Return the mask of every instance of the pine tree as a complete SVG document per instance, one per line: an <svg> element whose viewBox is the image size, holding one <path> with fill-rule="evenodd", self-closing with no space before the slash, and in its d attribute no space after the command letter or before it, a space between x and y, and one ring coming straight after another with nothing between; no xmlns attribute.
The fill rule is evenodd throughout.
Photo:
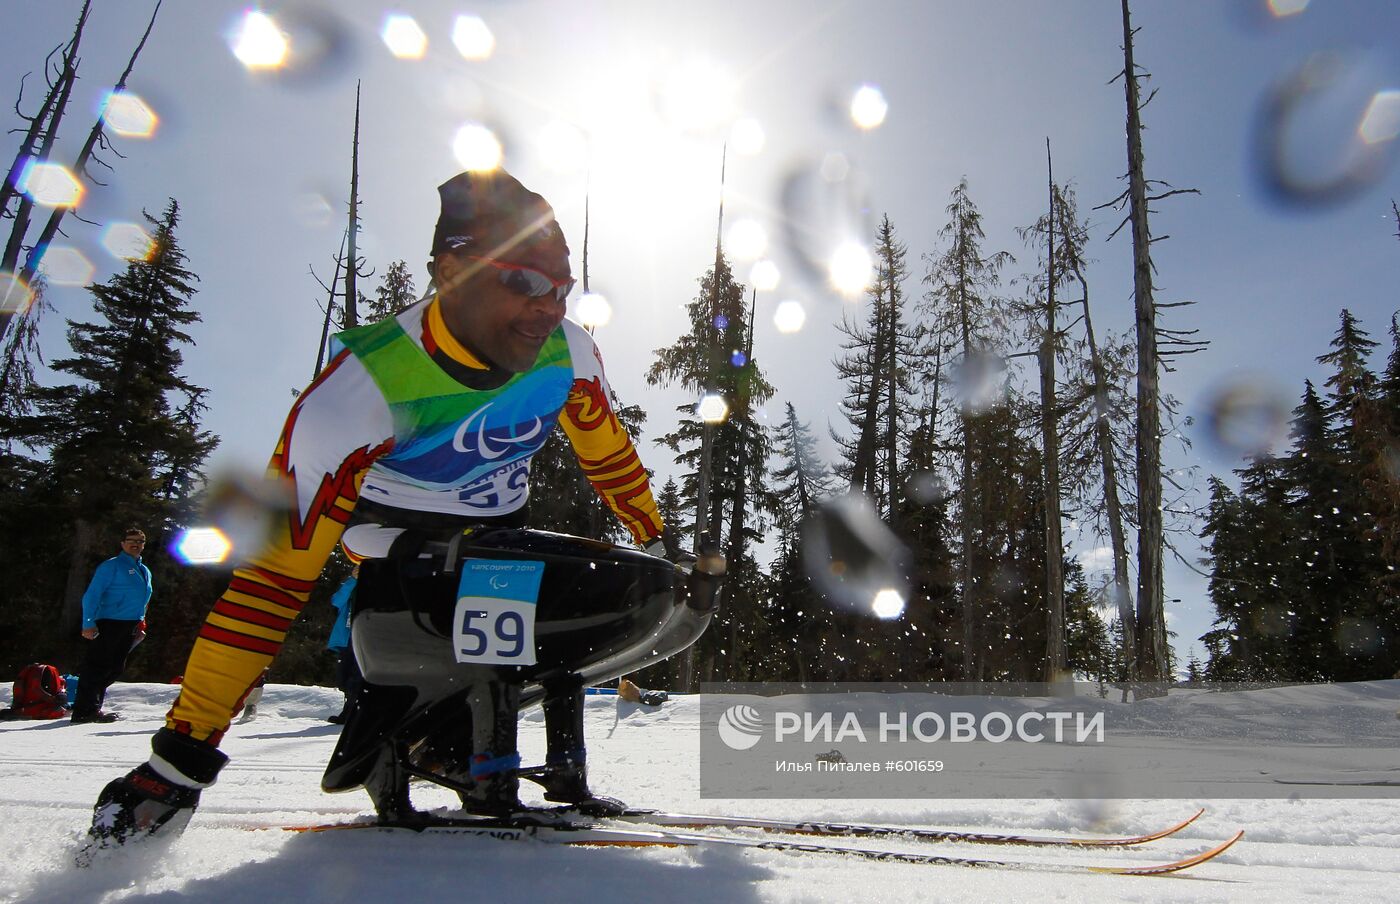
<svg viewBox="0 0 1400 904"><path fill-rule="evenodd" d="M365 322L374 322L400 313L418 300L413 279L404 260L397 260L390 264L383 276L373 298L360 297Z"/></svg>
<svg viewBox="0 0 1400 904"><path fill-rule="evenodd" d="M1301 405L1295 411L1293 431L1294 450L1286 460L1295 497L1294 510L1298 533L1300 563L1305 567L1303 613L1294 643L1300 654L1297 677L1306 680L1343 680L1353 670L1341 659L1355 655L1338 649L1357 602L1355 596L1360 584L1355 562L1357 533L1351 510L1344 500L1351 495L1346 485L1345 458L1324 403L1308 380Z"/></svg>
<svg viewBox="0 0 1400 904"><path fill-rule="evenodd" d="M728 558L724 608L694 649L702 679L744 680L752 663L745 650L762 648L757 641L764 628L759 608L764 588L750 547L761 538L765 518L776 505L766 480L766 463L770 454L769 439L754 412L774 393L755 361L751 343L751 309L722 252L717 251L715 264L700 281L700 292L687 306L691 327L670 346L659 350L647 376L650 385L678 385L698 397L703 393L719 394L729 407L726 419L718 425L701 423L692 404L678 407L682 417L676 429L656 440L676 453L676 462L694 469L684 476L679 495L685 507L697 511L703 476L709 482L702 528Z"/></svg>
<svg viewBox="0 0 1400 904"><path fill-rule="evenodd" d="M65 628L77 623L81 595L97 556L106 551L110 534L132 523L144 527L151 539L152 570L158 574L169 565L162 551L170 529L188 512L182 507L191 487L200 480L204 460L218 441L197 425L205 390L182 377L183 347L193 342L184 329L202 318L190 306L196 280L174 235L179 221L179 205L172 199L159 220L146 214L155 234L149 256L131 261L105 284L90 286L99 322L69 321L68 341L74 356L53 362L53 370L73 376L78 382L35 389L36 414L17 419L6 434L48 452L44 491L70 530L61 623Z"/></svg>
<svg viewBox="0 0 1400 904"><path fill-rule="evenodd" d="M961 655L964 680L983 680L989 675L977 656L985 641L979 638L988 589L980 585L973 564L976 540L982 532L981 515L970 491L981 462L983 444L976 430L982 421L977 409L986 401L981 396L988 361L995 349L992 337L1002 333L1004 303L996 296L1000 270L1011 257L1003 251L987 255L980 249L984 237L980 213L971 199L966 178L954 188L947 210L949 221L939 232L949 248L941 255L928 259L930 268L924 282L930 287L923 304L935 336L952 336L960 356L958 427L960 433L961 457L958 518L961 536L960 595Z"/></svg>
<svg viewBox="0 0 1400 904"><path fill-rule="evenodd" d="M1366 486L1376 482L1376 468L1386 442L1376 376L1367 369L1367 360L1377 345L1348 310L1343 309L1339 328L1331 343L1332 351L1319 357L1317 362L1333 366L1328 380L1327 429L1339 471L1329 499L1339 547L1331 551L1330 561L1349 598L1336 600L1335 641L1345 660L1337 677L1341 680L1361 680L1391 677L1399 647L1390 646L1396 638L1391 633L1395 603L1378 590L1387 571L1382 556L1382 540L1377 528L1375 500Z"/></svg>
<svg viewBox="0 0 1400 904"><path fill-rule="evenodd" d="M1097 681L1110 681L1116 678L1113 672L1114 652L1111 645L1108 628L1098 610L1096 596L1088 585L1082 564L1077 558L1067 557L1064 561L1064 572L1066 581L1065 620L1067 667L1072 674Z"/></svg>
<svg viewBox="0 0 1400 904"><path fill-rule="evenodd" d="M800 421L792 403L786 403L786 419L776 430L775 453L780 466L771 472L778 503L776 516L777 554L771 565L771 611L768 619L776 642L773 648L782 662L773 677L808 681L816 674L823 674L835 640L830 607L810 583L803 555L803 528L821 500L831 494L831 476L825 463L817 456L816 443L807 425Z"/></svg>
<svg viewBox="0 0 1400 904"><path fill-rule="evenodd" d="M886 214L877 232L875 251L876 277L867 294L872 303L864 325L856 326L844 317L839 329L848 337L842 347L846 354L836 362L838 375L849 384L841 408L852 428L851 440L839 441L845 457L838 470L854 490L862 491L874 502L877 512L896 530L902 503L902 453L898 427L912 416L912 382L919 332L906 322L904 288L907 248L897 240L893 225Z"/></svg>

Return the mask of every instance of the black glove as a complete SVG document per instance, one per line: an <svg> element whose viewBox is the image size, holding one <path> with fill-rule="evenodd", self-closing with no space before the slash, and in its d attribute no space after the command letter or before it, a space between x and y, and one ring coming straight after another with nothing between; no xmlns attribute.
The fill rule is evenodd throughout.
<svg viewBox="0 0 1400 904"><path fill-rule="evenodd" d="M98 851L119 846L160 832L163 837L175 837L183 831L198 805L201 790L213 783L228 757L212 746L168 729L161 729L152 739L152 759L105 786L96 803L88 842L76 859L80 866L88 865Z"/></svg>
<svg viewBox="0 0 1400 904"><path fill-rule="evenodd" d="M643 547L643 551L651 555L668 560L688 573L694 568L697 560L694 554L680 549L673 536L663 528L662 533L646 543Z"/></svg>

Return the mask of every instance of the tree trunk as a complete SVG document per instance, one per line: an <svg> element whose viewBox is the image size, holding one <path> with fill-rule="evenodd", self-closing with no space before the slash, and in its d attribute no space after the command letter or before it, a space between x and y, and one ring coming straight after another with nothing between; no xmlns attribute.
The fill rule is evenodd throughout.
<svg viewBox="0 0 1400 904"><path fill-rule="evenodd" d="M1139 91L1133 54L1133 33L1128 0L1121 0L1124 42L1124 74L1127 114L1127 144L1129 184L1129 213L1133 244L1137 358L1137 429L1136 433L1139 522L1138 538L1137 677L1150 682L1168 680L1164 610L1161 448L1157 337L1143 153L1142 147Z"/></svg>
<svg viewBox="0 0 1400 904"><path fill-rule="evenodd" d="M358 145L360 110L360 84L357 80L357 86L352 153L352 168L350 188L348 233L345 286L345 303L343 315L343 325L346 330L358 326L358 317L356 308L357 296L356 282L358 266L356 244L358 228Z"/></svg>
<svg viewBox="0 0 1400 904"><path fill-rule="evenodd" d="M973 584L974 528L973 524L976 513L972 497L973 478L971 428L972 412L970 387L965 386L961 405L963 444L961 470L962 519L961 523L962 558L961 565L962 589L962 628L964 664L963 672L965 681L979 681L981 658L975 648L976 630L976 602ZM966 294L966 274L961 273L958 288L962 347L964 370L969 367L972 352Z"/></svg>
<svg viewBox="0 0 1400 904"><path fill-rule="evenodd" d="M1047 138L1047 167L1050 178L1050 210L1048 227L1046 324L1040 351L1041 417L1045 523L1047 629L1044 674L1046 682L1060 681L1066 668L1064 617L1063 545L1061 534L1058 461L1059 449L1056 392L1056 279L1054 229L1056 206L1052 172L1049 168L1049 142Z"/></svg>
<svg viewBox="0 0 1400 904"><path fill-rule="evenodd" d="M49 244L57 233L63 217L67 213L67 208L54 208L39 237L32 247L20 276L23 283L31 282L41 263ZM105 111L94 124L73 166L74 176L83 175L102 134L105 118ZM112 94L123 91L136 62L152 30L161 5L157 2L142 38L131 56L125 69L114 86ZM12 315L0 312L0 338L5 335ZM86 15L87 3L82 14Z"/></svg>
<svg viewBox="0 0 1400 904"><path fill-rule="evenodd" d="M1113 561L1113 601L1122 631L1119 652L1128 675L1136 675L1136 616L1132 603L1126 542L1114 452L1111 426L1108 415L1108 390L1106 372L1097 344L1091 316L1087 283L1077 259L1071 258L1071 264L1083 290L1083 314L1094 382L1096 420L1095 427L1096 445L1100 454L1105 503Z"/></svg>
<svg viewBox="0 0 1400 904"><path fill-rule="evenodd" d="M92 576L88 572L88 559L95 537L95 528L91 522L80 518L75 521L73 527L73 542L65 588L61 617L61 628L64 633L80 626L82 617L82 597Z"/></svg>

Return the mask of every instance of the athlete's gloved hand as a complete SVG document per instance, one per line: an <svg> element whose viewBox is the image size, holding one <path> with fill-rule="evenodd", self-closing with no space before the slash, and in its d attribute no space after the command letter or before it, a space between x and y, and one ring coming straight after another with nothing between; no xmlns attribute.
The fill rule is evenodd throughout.
<svg viewBox="0 0 1400 904"><path fill-rule="evenodd" d="M662 533L644 545L642 550L651 555L666 559L679 567L687 573L693 570L697 560L695 555L687 551L682 550L669 531L663 528Z"/></svg>
<svg viewBox="0 0 1400 904"><path fill-rule="evenodd" d="M213 784L228 757L214 747L168 729L161 729L152 739L151 759L105 787L97 800L87 843L77 857L78 865L87 865L98 851L115 847L159 833L163 836L176 836L185 829L198 804L201 790Z"/></svg>

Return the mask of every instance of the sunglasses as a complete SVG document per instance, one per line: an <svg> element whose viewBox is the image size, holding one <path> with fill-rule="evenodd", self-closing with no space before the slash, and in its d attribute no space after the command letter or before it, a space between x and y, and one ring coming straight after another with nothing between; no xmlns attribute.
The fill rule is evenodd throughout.
<svg viewBox="0 0 1400 904"><path fill-rule="evenodd" d="M486 257L468 255L468 259L482 262L498 270L498 276L501 284L511 291L534 298L553 293L559 302L564 302L577 280L571 279L557 280L536 269L522 265L509 263Z"/></svg>

